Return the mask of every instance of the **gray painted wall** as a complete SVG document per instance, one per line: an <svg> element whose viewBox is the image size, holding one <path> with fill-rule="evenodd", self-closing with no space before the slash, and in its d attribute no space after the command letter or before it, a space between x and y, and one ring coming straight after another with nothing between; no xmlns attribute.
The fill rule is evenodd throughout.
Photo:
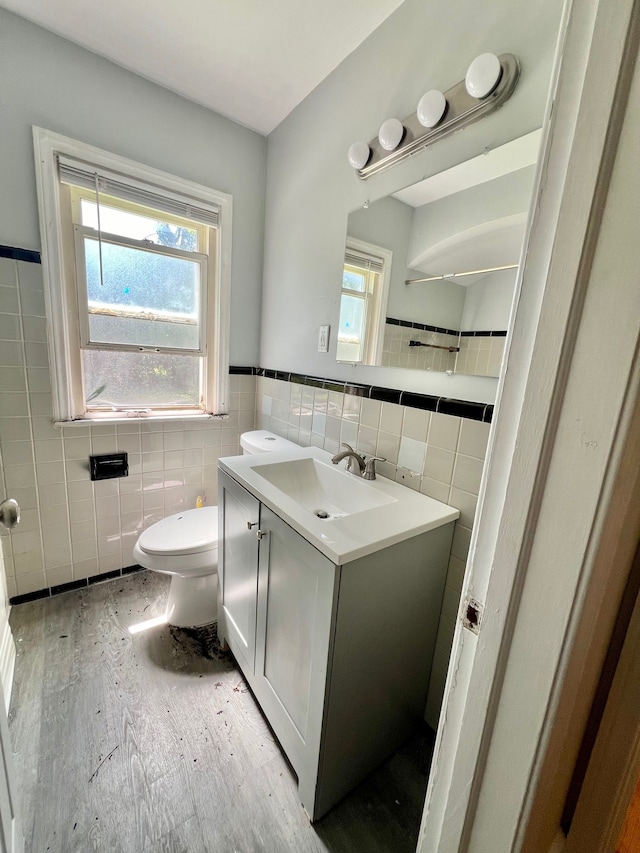
<svg viewBox="0 0 640 853"><path fill-rule="evenodd" d="M426 283L420 288L406 286L405 281L409 278L419 277L424 274L406 266L414 212L414 208L392 197L377 200L367 208L361 208L350 213L348 220L348 235L393 251L393 255L388 297L385 316L455 329L459 329L465 297L465 289L456 284L438 282Z"/></svg>
<svg viewBox="0 0 640 853"><path fill-rule="evenodd" d="M415 210L407 258L416 263L424 252L450 237L493 220L527 211L531 196L536 167L530 166L437 200ZM510 257L502 262L511 262Z"/></svg>
<svg viewBox="0 0 640 853"><path fill-rule="evenodd" d="M38 250L40 246L31 126L35 124L233 195L234 205L232 275L231 364L257 364L259 353L260 310L264 224L266 141L262 136L150 82L7 11L0 8L0 120L1 135L0 182L0 244Z"/></svg>
<svg viewBox="0 0 640 853"><path fill-rule="evenodd" d="M379 384L482 401L494 400L497 380L381 368L335 364L335 333L329 354L317 354L318 325L329 322L336 330L339 312L339 286L348 211L476 155L487 146L495 147L540 127L542 123L562 6L561 0L495 0L490 4L475 4L467 0L444 3L408 0L327 78L268 136L267 201L261 349L261 364L267 367ZM522 76L514 96L497 112L368 182L361 182L349 167L345 154L352 141L372 138L384 119L394 116L401 119L413 111L423 92L433 87L445 89L463 78L469 63L479 52L513 52L522 62Z"/></svg>
<svg viewBox="0 0 640 853"><path fill-rule="evenodd" d="M469 285L466 292L461 326L461 330L507 330L513 297L516 274L516 270L506 270L487 275Z"/></svg>

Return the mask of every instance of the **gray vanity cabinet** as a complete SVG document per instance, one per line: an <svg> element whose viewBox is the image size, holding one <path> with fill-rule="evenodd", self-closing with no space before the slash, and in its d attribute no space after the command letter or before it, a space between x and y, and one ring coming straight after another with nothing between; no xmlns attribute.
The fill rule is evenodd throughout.
<svg viewBox="0 0 640 853"><path fill-rule="evenodd" d="M227 642L298 777L300 798L311 820L319 819L363 778L404 743L422 721L454 523L450 523L341 566L335 564L229 476L220 469L219 623L220 640Z"/></svg>
<svg viewBox="0 0 640 853"><path fill-rule="evenodd" d="M218 557L220 566L224 566L224 575L219 573L219 611L223 611L227 640L243 671L249 670L253 672L255 662L258 560L258 540L256 536L259 520L260 502L231 478L220 472L220 477L224 479L224 488L220 488L219 534Z"/></svg>
<svg viewBox="0 0 640 853"><path fill-rule="evenodd" d="M256 657L254 693L298 776L300 797L309 814L313 816L330 648L332 644L332 620L336 582L336 566L266 507L261 506L260 528L264 535L260 542Z"/></svg>

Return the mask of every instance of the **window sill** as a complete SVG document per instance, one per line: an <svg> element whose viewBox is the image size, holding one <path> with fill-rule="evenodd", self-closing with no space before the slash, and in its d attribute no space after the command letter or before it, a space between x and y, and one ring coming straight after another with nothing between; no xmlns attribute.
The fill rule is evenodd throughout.
<svg viewBox="0 0 640 853"><path fill-rule="evenodd" d="M53 423L56 428L70 428L105 425L112 425L137 423L181 421L186 422L204 422L214 420L228 420L229 414L166 414L124 417L120 415L81 418L71 421L57 421Z"/></svg>

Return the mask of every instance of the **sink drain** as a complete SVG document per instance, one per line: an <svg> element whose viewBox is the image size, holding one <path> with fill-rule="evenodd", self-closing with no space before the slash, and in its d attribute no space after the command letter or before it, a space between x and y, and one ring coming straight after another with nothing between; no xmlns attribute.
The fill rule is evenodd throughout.
<svg viewBox="0 0 640 853"><path fill-rule="evenodd" d="M322 519L327 519L331 516L330 515L327 511L320 509L314 511L314 515L319 518Z"/></svg>

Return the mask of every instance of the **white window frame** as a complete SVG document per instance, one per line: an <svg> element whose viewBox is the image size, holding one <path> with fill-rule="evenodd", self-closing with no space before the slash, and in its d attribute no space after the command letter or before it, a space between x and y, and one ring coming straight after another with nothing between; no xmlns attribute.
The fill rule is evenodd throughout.
<svg viewBox="0 0 640 853"><path fill-rule="evenodd" d="M86 412L80 361L80 313L77 309L75 265L73 253L64 248L68 243L67 232L70 226L61 216L61 193L57 162L58 155L76 158L92 165L153 186L168 196L186 197L204 205L214 205L218 207L217 252L208 297L207 340L201 343L205 350L203 383L204 407L201 412L159 411L144 415L145 419L193 419L229 414L229 349L232 223L233 203L230 195L178 177L35 126L33 132L42 252L42 259L54 421L63 425L75 422L131 420L130 414Z"/></svg>
<svg viewBox="0 0 640 853"><path fill-rule="evenodd" d="M342 287L339 307L338 328L342 304L342 296L347 295L363 299L366 303L364 352L361 360L356 362L346 360L336 359L340 363L363 365L380 365L383 346L385 319L384 313L387 305L393 254L391 250L348 236L346 243L346 251L381 260L382 266L379 284L370 293L361 293ZM343 269L347 262L345 257Z"/></svg>

